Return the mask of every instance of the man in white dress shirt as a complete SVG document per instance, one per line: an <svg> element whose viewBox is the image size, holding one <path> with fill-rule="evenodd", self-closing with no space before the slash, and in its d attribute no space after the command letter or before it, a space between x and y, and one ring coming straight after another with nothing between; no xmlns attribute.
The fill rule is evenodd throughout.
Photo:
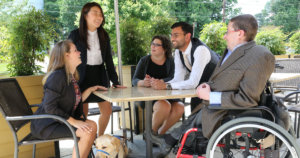
<svg viewBox="0 0 300 158"><path fill-rule="evenodd" d="M200 83L207 82L219 60L219 58L217 54L209 49L203 42L196 38L192 38L193 31L193 27L189 24L185 22L177 22L171 26L172 31L171 38L172 43L174 48L176 49L175 52L174 63L175 61L175 71L174 78L170 81L166 83L160 80L152 79L151 86L155 89L195 89ZM191 103L191 112L201 101L197 96L196 98L192 98Z"/></svg>

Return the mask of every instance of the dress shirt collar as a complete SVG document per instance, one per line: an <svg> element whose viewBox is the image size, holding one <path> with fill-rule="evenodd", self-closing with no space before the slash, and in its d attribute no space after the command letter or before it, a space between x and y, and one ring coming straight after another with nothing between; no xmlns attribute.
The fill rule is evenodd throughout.
<svg viewBox="0 0 300 158"><path fill-rule="evenodd" d="M92 32L93 31L88 30L88 34L92 36L96 35L97 32L97 28L96 30Z"/></svg>
<svg viewBox="0 0 300 158"><path fill-rule="evenodd" d="M232 51L233 52L239 47L240 47L248 43L249 42L245 42L240 44L239 44L234 47Z"/></svg>
<svg viewBox="0 0 300 158"><path fill-rule="evenodd" d="M190 41L188 46L183 53L187 55L189 55L191 51L192 46L192 42Z"/></svg>

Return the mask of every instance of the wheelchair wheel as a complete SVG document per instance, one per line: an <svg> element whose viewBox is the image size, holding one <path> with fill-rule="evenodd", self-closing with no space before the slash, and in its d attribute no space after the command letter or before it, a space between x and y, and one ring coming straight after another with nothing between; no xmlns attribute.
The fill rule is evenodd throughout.
<svg viewBox="0 0 300 158"><path fill-rule="evenodd" d="M206 156L209 158L223 157L229 158L233 157L242 158L252 158L269 157L298 158L300 155L300 149L295 140L288 132L280 126L268 120L254 117L245 117L243 118L238 118L230 121L226 123L216 130L209 140L206 152Z"/></svg>

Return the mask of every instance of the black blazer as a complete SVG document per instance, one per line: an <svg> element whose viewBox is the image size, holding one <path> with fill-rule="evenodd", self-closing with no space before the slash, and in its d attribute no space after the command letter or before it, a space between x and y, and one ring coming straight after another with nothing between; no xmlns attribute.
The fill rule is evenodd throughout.
<svg viewBox="0 0 300 158"><path fill-rule="evenodd" d="M76 110L72 113L75 103L76 98L75 93L74 87L72 83L67 83L67 79L65 69L58 69L53 72L48 78L44 86L44 96L41 104L35 114L51 114L60 116L66 119L66 120L72 117L75 119L82 119L81 116L83 116L82 103L80 102ZM62 124L52 119L40 119L38 120L33 120L31 124L31 129L32 135L38 138L42 139L49 136L57 126Z"/></svg>
<svg viewBox="0 0 300 158"><path fill-rule="evenodd" d="M71 39L76 46L77 48L81 53L81 58L82 62L77 68L78 72L79 70L80 77L79 84L81 84L85 77L85 71L87 63L87 48L85 44L80 40L79 29L76 29L72 31L69 36L68 39ZM114 85L119 85L118 77L113 63L111 52L111 48L110 41L108 35L107 36L107 40L108 40L105 47L101 47L101 53L104 64L105 63L108 76L110 81L112 81ZM98 29L98 33L99 41L100 43L100 32ZM103 44L102 42L100 45L100 47L102 43Z"/></svg>

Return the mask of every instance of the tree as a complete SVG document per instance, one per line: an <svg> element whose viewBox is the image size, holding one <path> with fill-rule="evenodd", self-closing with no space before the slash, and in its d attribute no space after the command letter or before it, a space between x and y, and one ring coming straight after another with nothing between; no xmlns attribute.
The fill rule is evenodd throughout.
<svg viewBox="0 0 300 158"><path fill-rule="evenodd" d="M140 59L142 57L146 55L147 53L148 48L151 44L147 42L149 37L147 36L148 34L147 29L143 29L147 27L147 26L146 22L136 18L128 18L130 19L126 19L126 22L122 22L121 29L121 33L122 39L121 37L122 53L122 58L123 64L128 65L136 65Z"/></svg>
<svg viewBox="0 0 300 158"><path fill-rule="evenodd" d="M24 11L24 6L26 6L27 2L27 0L21 1L17 3L14 2L14 0L0 0L0 43L0 62L4 62L8 60L8 56L9 38L9 34L8 30L10 26L9 26L12 22L12 18L16 16L17 16Z"/></svg>
<svg viewBox="0 0 300 158"><path fill-rule="evenodd" d="M226 43L224 39L223 38L227 30L227 27L225 23L219 22L211 22L213 23L205 24L203 29L200 33L200 38L209 48L213 50L220 55L222 54L226 47Z"/></svg>
<svg viewBox="0 0 300 158"><path fill-rule="evenodd" d="M264 8L261 12L261 13L256 14L255 16L258 22L259 26L264 26L271 25L271 19L269 18L269 14L271 11L271 2L269 2L271 1L267 2Z"/></svg>
<svg viewBox="0 0 300 158"><path fill-rule="evenodd" d="M295 31L300 28L300 15L299 17L300 4L299 0L271 0L271 1L267 3L262 13L255 15L258 19L261 26L271 25L280 26L284 33L287 33Z"/></svg>
<svg viewBox="0 0 300 158"><path fill-rule="evenodd" d="M174 22L175 24L175 19L170 18L161 16L162 17L158 17L152 18L154 19L150 21L152 22L148 22L150 26L150 28L149 33L151 34L150 37L152 37L156 35L164 35L169 36L171 33L171 27Z"/></svg>
<svg viewBox="0 0 300 158"><path fill-rule="evenodd" d="M295 53L300 54L300 30L299 30L295 33L294 33L290 39L290 44L291 48L295 50Z"/></svg>
<svg viewBox="0 0 300 158"><path fill-rule="evenodd" d="M56 25L56 29L60 35L62 39L63 39L67 38L71 31L77 28L75 24L76 20L76 14L81 11L81 9L85 3L89 2L89 0L45 0L45 11L53 18L52 20Z"/></svg>
<svg viewBox="0 0 300 158"><path fill-rule="evenodd" d="M217 0L213 0L209 1L205 0L178 0L174 1L169 1L169 14L177 19L177 21L184 21L195 26L194 33L194 37L199 37L197 33L201 31L202 30L204 25L211 22L212 21L221 21L222 19L222 15L223 1ZM233 5L237 4L237 0L227 0L226 3L226 15L227 15L226 19L231 16L240 13L239 9L233 9Z"/></svg>
<svg viewBox="0 0 300 158"><path fill-rule="evenodd" d="M40 71L40 66L35 65L35 61L43 61L46 51L49 47L50 43L55 36L55 31L49 17L45 13L41 11L36 11L33 7L33 9L26 11L24 14L14 17L10 25L9 30L10 37L9 38L9 51L10 61L8 65L8 69L13 76L30 75Z"/></svg>
<svg viewBox="0 0 300 158"><path fill-rule="evenodd" d="M131 1L125 0L119 0L118 3L119 14L120 24L120 29L122 29L121 27L126 25L121 24L123 23L128 23L128 19L134 18L137 19L141 20L145 22L149 22L149 26L154 24L151 22L156 20L156 18L165 17L169 17L169 15L166 9L165 8L167 4L167 0L148 0L150 1L136 0ZM117 50L116 41L115 17L114 8L114 2L110 0L105 0L98 3L100 3L101 4L106 20L105 28L108 32L111 38L111 43L115 51ZM149 31L145 29L148 29L152 27L149 27L145 28L139 28L137 29L142 29L147 32L149 32ZM150 41L152 34L147 35ZM145 25L139 25L142 26L147 26ZM121 38L123 38L122 35Z"/></svg>
<svg viewBox="0 0 300 158"><path fill-rule="evenodd" d="M279 27L271 26L267 26L269 27L262 27L258 33L255 39L255 40L257 44L266 46L271 52L275 55L285 54L285 45L284 40L286 37L286 35L281 31Z"/></svg>

